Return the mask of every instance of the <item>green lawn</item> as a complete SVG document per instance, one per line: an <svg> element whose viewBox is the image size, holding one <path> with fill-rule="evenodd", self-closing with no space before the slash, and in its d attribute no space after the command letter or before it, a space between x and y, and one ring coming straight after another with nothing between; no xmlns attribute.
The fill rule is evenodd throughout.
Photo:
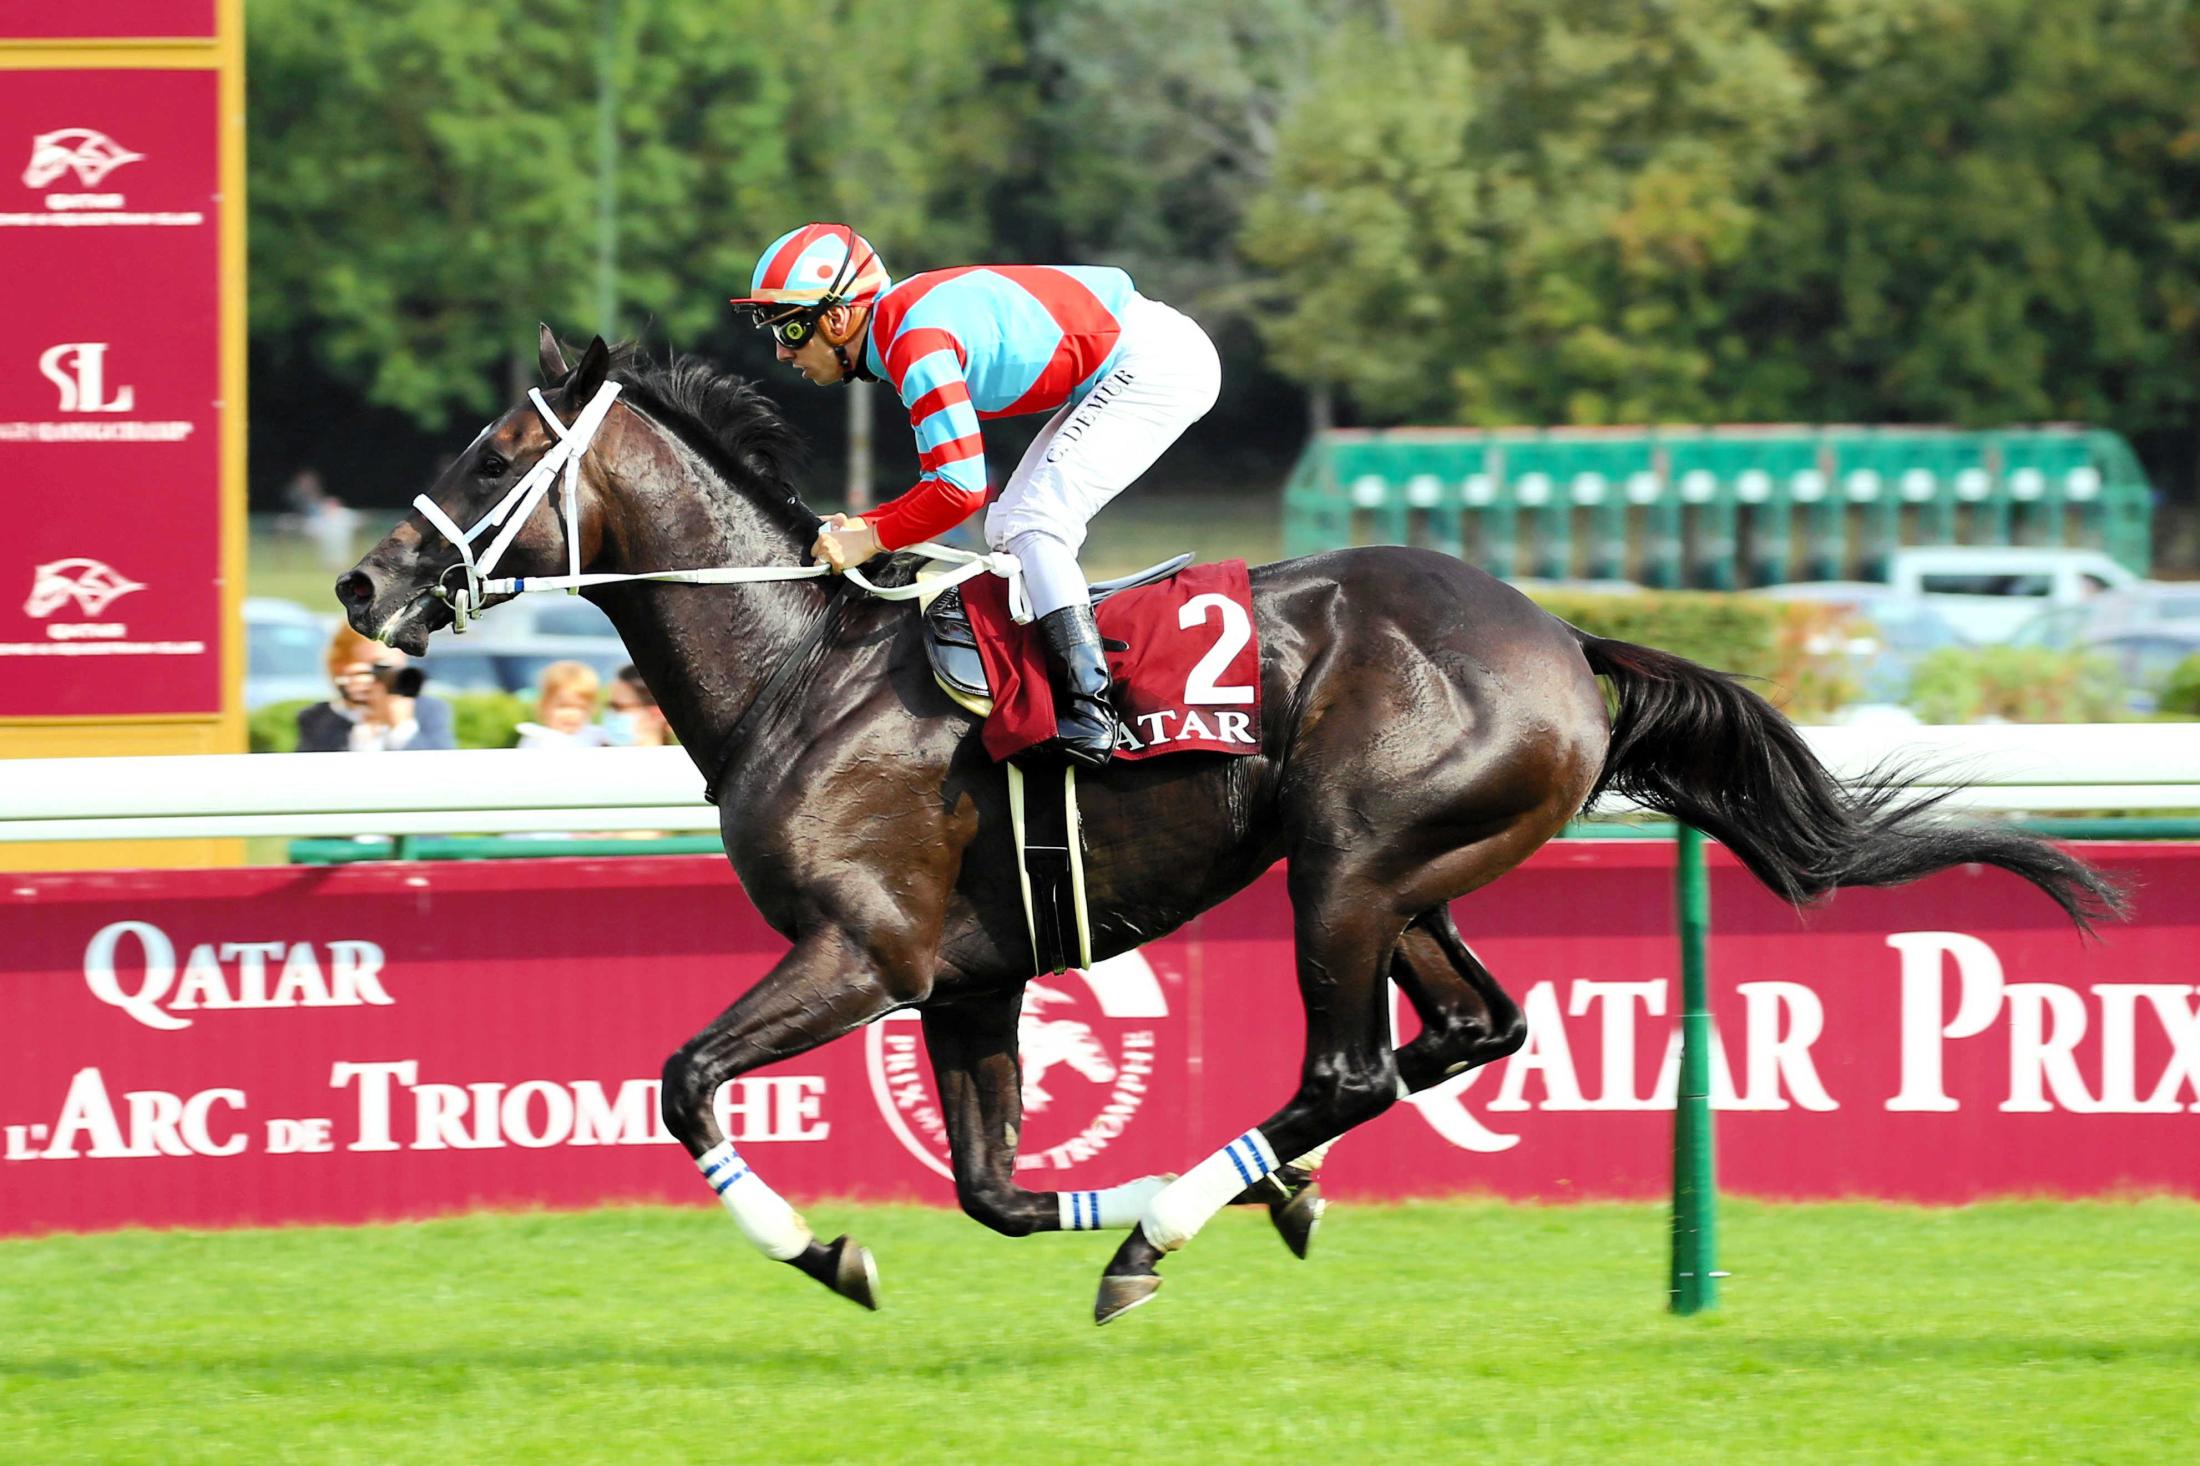
<svg viewBox="0 0 2200 1466"><path fill-rule="evenodd" d="M1656 1207L1453 1204L1337 1208L1303 1265L1284 1252L1257 1213L1227 1213L1170 1264L1158 1300L1101 1331L1088 1322L1093 1285L1111 1238L1000 1239L952 1213L913 1208L812 1207L821 1235L850 1228L879 1254L885 1312L870 1316L749 1251L716 1209L618 1209L578 1215L503 1215L380 1228L114 1235L0 1243L0 1460L15 1462L1097 1461L1114 1457L1169 1461L2171 1460L2188 1456L2200 1415L2200 1205L2146 1203L2006 1204L1958 1210L1730 1205L1722 1217L1730 1279L1721 1312L1686 1321L1662 1313L1663 1217Z"/></svg>

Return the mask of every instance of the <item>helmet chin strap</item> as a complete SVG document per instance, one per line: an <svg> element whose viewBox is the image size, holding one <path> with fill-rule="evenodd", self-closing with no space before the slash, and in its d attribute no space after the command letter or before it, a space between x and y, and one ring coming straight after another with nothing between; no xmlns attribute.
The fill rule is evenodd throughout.
<svg viewBox="0 0 2200 1466"><path fill-rule="evenodd" d="M868 321L868 308L864 307L865 314L846 336L838 339L831 336L820 318L818 335L832 350L842 373L836 384L846 385L856 380L876 380L863 365L860 355L852 361L846 348L847 344L861 336Z"/></svg>

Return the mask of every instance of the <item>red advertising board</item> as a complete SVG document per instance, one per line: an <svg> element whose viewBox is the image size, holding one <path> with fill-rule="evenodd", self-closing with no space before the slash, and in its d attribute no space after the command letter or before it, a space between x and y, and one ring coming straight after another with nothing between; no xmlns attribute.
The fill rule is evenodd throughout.
<svg viewBox="0 0 2200 1466"><path fill-rule="evenodd" d="M0 74L0 321L0 468L16 526L0 550L0 718L214 715L222 711L220 73L207 69L29 69Z"/></svg>
<svg viewBox="0 0 2200 1466"><path fill-rule="evenodd" d="M636 1198L709 1199L655 1114L661 1062L785 951L716 859L638 859L10 877L0 895L0 1231L393 1217L489 1205L577 1205ZM2189 955L2200 936L2200 852L2173 846L2097 846L2094 857L2140 886L2139 919L2084 945L2045 900L1998 871L1955 871L1903 891L1851 892L1802 921L1714 852L1712 972L1721 1186L1748 1195L1959 1201L1991 1195L2200 1190L2200 996ZM1455 910L1463 932L1530 1014L1529 1046L1444 1092L1403 1104L1337 1146L1324 1177L1341 1199L1475 1193L1539 1198L1660 1196L1668 1184L1675 953L1670 845L1586 842L1555 845ZM1279 871L1221 908L1135 954L1034 984L1025 1011L1024 1182L1038 1190L1097 1186L1190 1164L1274 1110L1293 1088L1302 1034ZM913 1197L952 1205L936 1101L916 1019L905 1015L736 1081L720 1096L722 1123L760 1173L790 1197Z"/></svg>
<svg viewBox="0 0 2200 1466"><path fill-rule="evenodd" d="M76 0L58 5L49 0L0 0L0 41L25 40L211 39L215 36L216 0Z"/></svg>

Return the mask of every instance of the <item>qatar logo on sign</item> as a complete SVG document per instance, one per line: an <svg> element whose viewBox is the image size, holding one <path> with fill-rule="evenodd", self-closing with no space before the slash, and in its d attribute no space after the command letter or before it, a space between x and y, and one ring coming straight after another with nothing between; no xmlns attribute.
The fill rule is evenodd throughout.
<svg viewBox="0 0 2200 1466"><path fill-rule="evenodd" d="M74 172L82 188L96 187L111 171L145 156L129 151L99 131L85 128L65 128L34 135L30 162L21 176L25 186L44 189L66 172Z"/></svg>
<svg viewBox="0 0 2200 1466"><path fill-rule="evenodd" d="M115 599L145 586L130 580L104 563L87 557L73 557L36 565L32 590L24 605L25 614L37 618L47 618L73 600L85 616L98 616Z"/></svg>
<svg viewBox="0 0 2200 1466"><path fill-rule="evenodd" d="M1132 1123L1149 1091L1157 1057L1157 1020L1167 1018L1167 1002L1160 981L1143 955L1134 951L1026 986L1018 1036L1022 1060L1023 1144L1018 1170L1065 1169L1100 1155ZM915 1158L941 1176L952 1176L948 1138L915 1013L904 1012L872 1024L865 1037L871 1088L890 1129Z"/></svg>

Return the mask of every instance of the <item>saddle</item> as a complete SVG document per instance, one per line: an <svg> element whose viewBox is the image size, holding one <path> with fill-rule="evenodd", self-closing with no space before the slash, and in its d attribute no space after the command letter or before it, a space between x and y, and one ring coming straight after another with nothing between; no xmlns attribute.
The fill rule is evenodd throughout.
<svg viewBox="0 0 2200 1466"><path fill-rule="evenodd" d="M982 717L991 712L992 692L977 647L976 638L958 585L924 599L924 647L935 680L957 703ZM1129 575L1093 583L1090 588L1092 602L1096 605L1117 592L1164 580L1184 569L1194 557L1188 551ZM930 571L919 571L920 584Z"/></svg>
<svg viewBox="0 0 2200 1466"><path fill-rule="evenodd" d="M1023 902L1037 971L1058 973L1072 966L1090 967L1090 929L1083 878L1082 835L1076 797L1076 770L1068 762L1040 757L1034 760L1016 759L1007 765L1012 821ZM936 682L960 705L982 718L991 715L994 700L959 585L923 598L924 646ZM1189 565L1193 555L1187 552L1133 574L1093 584L1090 596L1095 604L1117 592L1165 579ZM919 583L947 567L934 566L918 572Z"/></svg>

